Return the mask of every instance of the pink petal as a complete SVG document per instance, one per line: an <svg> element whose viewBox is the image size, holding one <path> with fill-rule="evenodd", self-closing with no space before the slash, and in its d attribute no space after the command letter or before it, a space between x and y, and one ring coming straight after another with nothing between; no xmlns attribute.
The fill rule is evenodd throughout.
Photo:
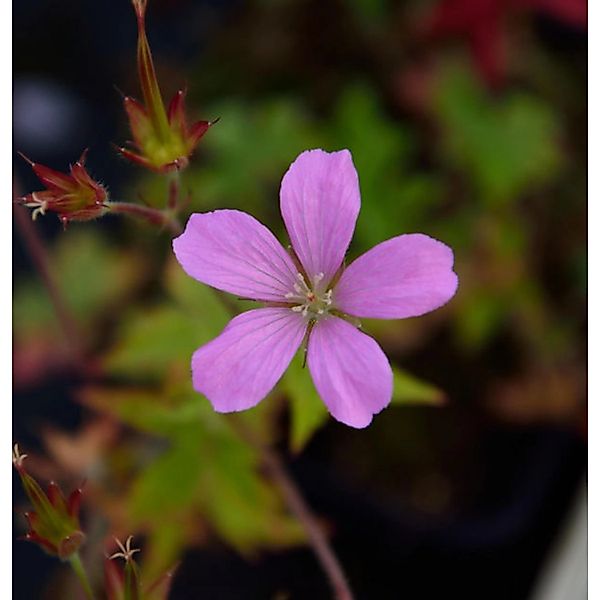
<svg viewBox="0 0 600 600"><path fill-rule="evenodd" d="M178 260L186 272L197 280L221 290L246 298L268 301L285 301L285 294L293 291L297 270L288 254L270 231L258 221L244 212L233 210L218 210L213 212L192 214L183 233L173 241L173 248Z"/></svg>
<svg viewBox="0 0 600 600"><path fill-rule="evenodd" d="M392 394L393 376L389 361L377 343L371 338L346 321L336 317L329 317L318 322L311 332L308 345L308 364L316 389L334 418L352 427L363 428L370 424L373 415L379 412L389 404Z"/></svg>
<svg viewBox="0 0 600 600"><path fill-rule="evenodd" d="M334 290L333 300L335 307L350 315L367 318L395 319L418 316L438 308L448 302L456 292L458 279L453 270L453 251L444 244L423 234L408 234L396 237L379 244L354 261L344 272Z"/></svg>
<svg viewBox="0 0 600 600"><path fill-rule="evenodd" d="M281 211L292 245L311 281L319 273L324 273L323 283L327 284L332 278L341 264L353 234L356 220L360 209L360 196L358 178L349 150L331 153L320 150L310 150L302 153L290 167L283 179L280 194Z"/></svg>
<svg viewBox="0 0 600 600"><path fill-rule="evenodd" d="M196 351L192 359L193 388L207 396L217 412L230 412L243 410L253 407L269 393L283 374L300 345L306 330L306 321L301 315L286 308L261 308L242 313L233 319L219 336Z"/></svg>

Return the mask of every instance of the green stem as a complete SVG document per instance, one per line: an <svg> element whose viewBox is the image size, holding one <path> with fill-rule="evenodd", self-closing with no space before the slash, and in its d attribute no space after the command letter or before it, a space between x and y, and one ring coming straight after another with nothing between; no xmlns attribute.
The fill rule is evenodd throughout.
<svg viewBox="0 0 600 600"><path fill-rule="evenodd" d="M70 564L78 578L85 592L86 596L89 600L94 600L94 595L88 577L84 568L78 552L77 552L70 556L69 561Z"/></svg>

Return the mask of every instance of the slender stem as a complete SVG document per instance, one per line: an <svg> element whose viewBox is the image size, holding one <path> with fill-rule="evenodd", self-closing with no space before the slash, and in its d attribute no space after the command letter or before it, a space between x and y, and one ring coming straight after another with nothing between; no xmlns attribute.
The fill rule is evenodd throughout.
<svg viewBox="0 0 600 600"><path fill-rule="evenodd" d="M78 552L77 552L69 557L69 562L73 570L77 576L85 592L86 596L89 600L94 600L94 595L89 580L82 562Z"/></svg>
<svg viewBox="0 0 600 600"><path fill-rule="evenodd" d="M181 233L182 228L180 223L176 216L169 210L161 210L146 206L127 202L110 202L108 205L111 213L128 215L132 217L140 219L152 224L164 227L172 233L176 235Z"/></svg>
<svg viewBox="0 0 600 600"><path fill-rule="evenodd" d="M76 362L80 361L84 349L78 325L73 316L53 275L48 258L48 252L27 210L19 206L14 206L14 212L15 222L26 249L47 291L53 305L59 323L63 331L72 355Z"/></svg>
<svg viewBox="0 0 600 600"><path fill-rule="evenodd" d="M181 170L177 169L170 173L168 177L168 194L167 207L169 210L176 211L179 207L180 184L181 180L180 175L180 171Z"/></svg>
<svg viewBox="0 0 600 600"><path fill-rule="evenodd" d="M353 600L354 597L345 574L343 568L328 541L324 533L298 487L287 471L279 456L272 450L265 447L237 416L232 415L232 420L235 428L248 443L259 450L263 466L267 473L280 490L288 506L302 525L308 537L309 542L323 570L328 578L337 600Z"/></svg>

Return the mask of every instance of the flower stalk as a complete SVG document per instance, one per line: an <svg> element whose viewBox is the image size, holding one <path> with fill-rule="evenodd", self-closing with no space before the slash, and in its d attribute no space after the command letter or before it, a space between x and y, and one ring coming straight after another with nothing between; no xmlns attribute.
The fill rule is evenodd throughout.
<svg viewBox="0 0 600 600"><path fill-rule="evenodd" d="M15 224L28 254L47 292L52 304L59 324L69 349L72 362L76 365L81 365L85 348L79 327L57 282L48 259L48 251L32 220L28 216L26 210L19 206L14 206L14 213Z"/></svg>
<svg viewBox="0 0 600 600"><path fill-rule="evenodd" d="M118 151L125 158L136 164L160 174L170 173L187 167L191 155L202 137L217 120L209 121L199 121L190 125L188 121L185 106L185 90L178 90L170 101L169 106L165 107L156 74L151 51L146 33L146 18L147 0L132 0L138 27L137 60L138 75L143 102L139 102L130 96L124 97L124 107L128 117L131 133L133 138L128 147L119 147Z"/></svg>
<svg viewBox="0 0 600 600"><path fill-rule="evenodd" d="M262 455L264 465L272 479L278 486L288 505L304 528L314 552L322 568L329 580L332 589L337 600L353 600L354 597L342 566L313 514L295 483L288 473L280 459L275 453L264 449Z"/></svg>
<svg viewBox="0 0 600 600"><path fill-rule="evenodd" d="M354 598L349 582L342 566L326 537L316 518L293 479L287 471L282 461L276 453L262 444L238 416L232 414L231 422L238 433L247 443L259 451L263 468L269 477L279 489L287 505L303 527L315 555L321 567L328 579L336 600L353 600Z"/></svg>
<svg viewBox="0 0 600 600"><path fill-rule="evenodd" d="M69 562L72 568L79 580L85 593L86 597L90 600L94 600L94 596L93 591L86 572L78 552L76 552L69 558Z"/></svg>
<svg viewBox="0 0 600 600"><path fill-rule="evenodd" d="M109 212L113 214L121 214L142 220L153 225L163 228L176 235L181 232L182 227L173 209L169 208L162 210L143 205L126 202L110 202L108 205Z"/></svg>

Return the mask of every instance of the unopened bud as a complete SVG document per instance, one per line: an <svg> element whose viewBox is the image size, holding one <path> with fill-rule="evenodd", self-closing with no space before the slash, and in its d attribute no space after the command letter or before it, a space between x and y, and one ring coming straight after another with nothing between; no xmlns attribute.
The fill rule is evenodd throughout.
<svg viewBox="0 0 600 600"><path fill-rule="evenodd" d="M65 498L60 488L55 482L51 482L45 493L37 481L25 470L24 459L28 456L19 452L19 446L15 444L13 454L13 464L19 474L25 491L35 510L24 513L29 525L29 530L24 539L34 542L47 552L65 560L78 551L86 538L80 528L79 517L79 509L82 490L78 489L72 492L68 499Z"/></svg>

